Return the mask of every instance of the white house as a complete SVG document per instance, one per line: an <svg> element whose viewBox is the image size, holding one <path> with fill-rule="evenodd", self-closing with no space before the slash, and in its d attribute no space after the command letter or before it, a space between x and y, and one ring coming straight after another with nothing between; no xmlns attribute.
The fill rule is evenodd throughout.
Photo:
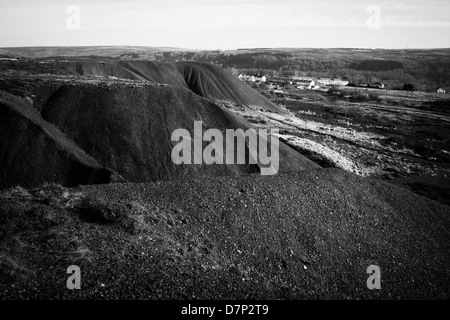
<svg viewBox="0 0 450 320"><path fill-rule="evenodd" d="M255 76L255 81L262 82L266 82L267 80L266 76L262 76L262 77L257 76L256 78Z"/></svg>
<svg viewBox="0 0 450 320"><path fill-rule="evenodd" d="M331 85L332 81L330 78L319 78L318 80L318 84L323 85Z"/></svg>
<svg viewBox="0 0 450 320"><path fill-rule="evenodd" d="M267 80L266 76L253 75L251 76L249 75L239 74L238 77L241 81L252 82L266 82Z"/></svg>
<svg viewBox="0 0 450 320"><path fill-rule="evenodd" d="M326 78L319 78L318 80L318 84L323 85L342 86L346 86L349 82L350 81L340 79Z"/></svg>
<svg viewBox="0 0 450 320"><path fill-rule="evenodd" d="M298 89L303 89L307 88L308 89L313 89L311 88L315 87L315 81L311 80L294 80L294 84L296 85Z"/></svg>
<svg viewBox="0 0 450 320"><path fill-rule="evenodd" d="M334 85L341 86L347 86L349 82L350 81L339 79L335 79L334 81Z"/></svg>
<svg viewBox="0 0 450 320"><path fill-rule="evenodd" d="M238 78L242 81L247 82L251 81L251 76L242 74L239 74Z"/></svg>
<svg viewBox="0 0 450 320"><path fill-rule="evenodd" d="M446 93L446 90L442 88L438 88L437 91L437 93Z"/></svg>

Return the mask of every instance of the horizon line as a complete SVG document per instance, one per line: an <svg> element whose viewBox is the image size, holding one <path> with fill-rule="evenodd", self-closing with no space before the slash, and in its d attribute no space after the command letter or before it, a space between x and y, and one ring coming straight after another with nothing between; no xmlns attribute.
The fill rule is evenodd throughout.
<svg viewBox="0 0 450 320"><path fill-rule="evenodd" d="M4 46L0 47L0 49L9 49L32 48L94 48L117 47L127 47L150 48L173 49L183 50L202 51L225 51L248 50L276 50L287 49L291 50L296 49L353 49L376 50L441 50L450 49L450 47L412 47L400 48L378 47L290 47L286 46L276 47L251 47L229 48L225 49L215 48L216 49L208 48L188 48L172 46L139 45L121 44L114 45L47 45L15 46Z"/></svg>

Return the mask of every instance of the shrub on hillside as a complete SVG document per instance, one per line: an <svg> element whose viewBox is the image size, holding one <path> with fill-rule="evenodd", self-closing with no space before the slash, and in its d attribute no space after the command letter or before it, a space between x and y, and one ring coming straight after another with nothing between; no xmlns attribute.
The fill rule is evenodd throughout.
<svg viewBox="0 0 450 320"><path fill-rule="evenodd" d="M416 91L416 89L414 85L410 83L405 83L402 90L407 91Z"/></svg>

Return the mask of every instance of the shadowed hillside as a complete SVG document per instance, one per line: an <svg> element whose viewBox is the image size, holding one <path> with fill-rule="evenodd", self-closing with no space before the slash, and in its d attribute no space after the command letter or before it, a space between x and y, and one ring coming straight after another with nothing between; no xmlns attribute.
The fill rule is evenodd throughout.
<svg viewBox="0 0 450 320"><path fill-rule="evenodd" d="M188 91L170 87L159 87L151 85L146 85L141 88L122 86L102 90L95 86L89 86L83 89L78 86L68 87L64 86L57 89L42 109L43 118L61 128L68 136L102 164L115 170L128 180L137 182L163 180L209 175L215 176L219 175L257 173L260 169L255 165L174 165L171 160L171 150L175 144L171 140L171 135L174 130L181 128L188 129L193 138L193 121L202 121L205 130L215 128L225 133L225 129L241 128L246 129L252 126L248 123L215 104ZM318 168L314 164L288 147L283 145L281 149L280 172Z"/></svg>
<svg viewBox="0 0 450 320"><path fill-rule="evenodd" d="M190 62L180 62L175 64L157 63L145 61L139 62L128 61L117 64L143 77L154 82L171 84L178 87L187 87L195 93L203 97L215 100L225 100L242 105L254 105L278 113L285 113L285 111L269 101L258 92L229 73L218 67L211 64L205 64Z"/></svg>
<svg viewBox="0 0 450 320"><path fill-rule="evenodd" d="M244 84L234 76L229 73L224 71L218 67L210 64L187 63L178 63L179 70L184 76L186 83L191 90L199 95L207 98L232 101L238 104L258 106L271 111L279 113L286 113L285 111L269 101L257 92L249 87L248 85Z"/></svg>
<svg viewBox="0 0 450 320"><path fill-rule="evenodd" d="M286 111L272 103L258 92L228 72L212 64L189 62L167 63L147 61L115 61L107 58L103 59L78 58L64 61L56 60L29 61L7 62L0 64L0 70L7 70L24 71L37 74L63 74L75 76L86 76L115 77L123 79L137 80L141 81L145 80L155 83L168 84L181 89L188 89L201 96L213 100L225 100L242 105L249 105L258 106L264 109L279 113L285 113Z"/></svg>
<svg viewBox="0 0 450 320"><path fill-rule="evenodd" d="M89 75L106 75L139 80L147 80L158 83L169 84L179 88L187 88L200 96L214 100L224 100L243 105L254 105L274 112L285 113L285 111L269 101L258 92L232 75L228 72L214 65L190 62L182 62L170 64L147 61L119 61L115 66L113 63L81 62L67 65L66 69L72 74Z"/></svg>
<svg viewBox="0 0 450 320"><path fill-rule="evenodd" d="M47 181L57 182L70 186L75 186L79 184L107 183L122 179L111 170L103 167L95 160L83 151L55 126L43 120L38 112L25 101L21 101L13 96L1 93L0 100L0 165L2 169L0 173L0 188L18 184L24 186L32 186L39 185Z"/></svg>
<svg viewBox="0 0 450 320"><path fill-rule="evenodd" d="M101 166L111 168L128 181L133 182L180 179L204 176L243 175L260 172L260 165L248 163L249 148L245 148L247 164L176 165L172 162L171 152L176 143L171 141L171 133L177 129L187 129L193 138L194 121L203 121L203 132L210 128L219 129L225 135L225 129L252 128L251 124L215 102L227 100L242 105L253 104L275 112L283 110L275 106L258 93L230 75L213 66L196 64L158 64L150 62L114 65L100 62L74 61L55 65L45 70L60 70L53 75L40 75L37 69L34 74L11 79L1 79L2 87L9 92L27 99L40 114L42 123L51 125L63 132L71 144L78 146ZM280 173L320 168L319 166L280 142ZM34 170L36 164L20 165L21 177L11 176L3 181L3 187L18 184L33 186L39 181L58 182L68 185L63 178L54 179L50 176L31 181L25 181L30 170L39 176L39 171ZM47 169L56 176L64 174L56 167ZM15 137L5 136L5 144L11 144ZM9 149L3 149L4 157L11 157ZM1 171L17 172L5 166ZM9 123L8 114L2 119ZM210 143L203 142L203 148ZM235 150L235 158L239 151ZM88 183L82 179L80 183Z"/></svg>

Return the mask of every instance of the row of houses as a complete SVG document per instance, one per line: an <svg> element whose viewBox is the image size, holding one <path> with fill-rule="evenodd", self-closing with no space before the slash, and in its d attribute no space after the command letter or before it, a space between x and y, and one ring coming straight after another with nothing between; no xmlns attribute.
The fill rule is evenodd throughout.
<svg viewBox="0 0 450 320"><path fill-rule="evenodd" d="M286 78L280 77L275 77L266 80L269 82L281 84L290 84L296 86L314 87L315 86L345 86L350 82L346 79L334 78L323 78L301 77Z"/></svg>
<svg viewBox="0 0 450 320"><path fill-rule="evenodd" d="M273 77L267 78L266 76L258 74L253 75L249 75L239 74L238 78L242 81L248 82L259 83L264 83L268 84L270 88L274 88L279 91L281 90L281 87L289 84L294 86L298 89L318 89L324 86L344 86L359 87L381 89L385 89L385 84L381 82L377 82L370 84L359 84L351 83L345 78L323 78L301 77ZM447 93L443 88L438 88L437 91L439 93Z"/></svg>
<svg viewBox="0 0 450 320"><path fill-rule="evenodd" d="M275 77L267 78L266 76L257 74L258 75L249 75L239 74L238 78L242 81L249 82L253 82L260 83L262 82L275 85L285 85L289 84L301 89L311 89L318 88L321 86L345 86L350 82L345 79L325 78L317 78L317 79L309 77Z"/></svg>
<svg viewBox="0 0 450 320"><path fill-rule="evenodd" d="M249 75L239 74L238 77L241 81L250 82L255 82L259 83L264 82L264 84L267 80L266 76L262 75L263 76L257 75Z"/></svg>
<svg viewBox="0 0 450 320"><path fill-rule="evenodd" d="M348 85L349 81L346 81L348 80L344 78L344 79L326 78L319 78L318 77L317 82L319 85L328 86L344 86Z"/></svg>
<svg viewBox="0 0 450 320"><path fill-rule="evenodd" d="M294 85L299 89L316 89L319 87L314 80L310 79L301 79L295 80L294 78L293 82L293 86Z"/></svg>

